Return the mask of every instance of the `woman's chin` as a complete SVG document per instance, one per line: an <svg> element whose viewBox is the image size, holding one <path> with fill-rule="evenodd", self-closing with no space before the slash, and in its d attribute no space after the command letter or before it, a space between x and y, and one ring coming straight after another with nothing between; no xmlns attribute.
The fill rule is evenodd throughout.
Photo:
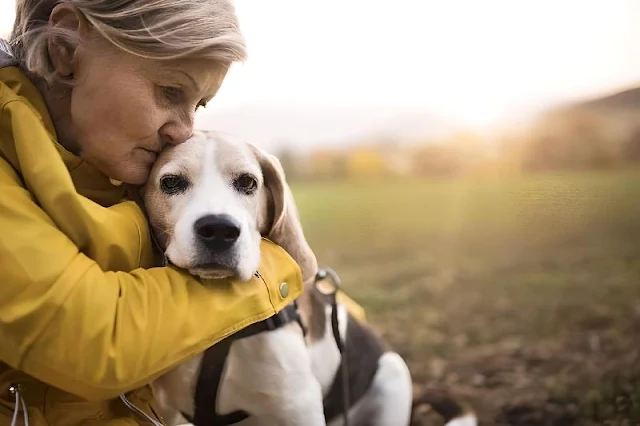
<svg viewBox="0 0 640 426"><path fill-rule="evenodd" d="M130 165L125 169L114 170L106 174L109 178L112 184L117 185L124 183L124 184L137 185L143 185L148 179L151 167L151 165L142 165L135 167Z"/></svg>
<svg viewBox="0 0 640 426"><path fill-rule="evenodd" d="M107 176L113 185L118 186L121 184L140 185L146 183L154 163L156 155L145 150L143 155L137 152L131 154L123 159L119 160L112 159L108 162L99 162L93 160L87 156L83 156L84 160L98 170L104 175Z"/></svg>

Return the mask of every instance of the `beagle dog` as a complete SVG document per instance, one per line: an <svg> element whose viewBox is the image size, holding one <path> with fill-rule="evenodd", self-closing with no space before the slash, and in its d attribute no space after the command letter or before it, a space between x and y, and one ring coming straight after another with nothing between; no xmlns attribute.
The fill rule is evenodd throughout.
<svg viewBox="0 0 640 426"><path fill-rule="evenodd" d="M306 288L296 306L279 325L227 339L155 380L152 387L168 425L190 422L197 426L212 426L216 424L301 426L344 425L343 382L348 388L348 422L350 426L406 426L410 424L414 402L410 372L402 358L384 345L377 333L367 324L355 317L343 303L336 306L339 333L335 337L332 325L332 305L314 283L318 270L316 258L305 238L295 203L279 160L255 147L223 133L198 131L186 143L168 148L161 153L142 192L142 196L152 229L167 261L202 278L234 277L240 280L249 280L259 268L261 238L265 237L284 248L300 266ZM475 415L452 400L447 400L449 426L476 426ZM338 342L347 344L342 355ZM438 411L437 401L431 405ZM343 369L343 357L348 369Z"/></svg>

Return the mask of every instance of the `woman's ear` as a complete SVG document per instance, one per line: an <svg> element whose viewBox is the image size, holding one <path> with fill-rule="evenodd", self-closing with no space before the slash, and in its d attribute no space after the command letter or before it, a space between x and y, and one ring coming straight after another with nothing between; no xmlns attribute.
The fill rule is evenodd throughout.
<svg viewBox="0 0 640 426"><path fill-rule="evenodd" d="M75 68L77 64L77 47L82 39L87 37L89 33L89 24L82 13L76 7L69 3L61 3L54 7L49 17L49 28L48 49L49 57L55 73L60 77L64 79L72 79L75 72Z"/></svg>

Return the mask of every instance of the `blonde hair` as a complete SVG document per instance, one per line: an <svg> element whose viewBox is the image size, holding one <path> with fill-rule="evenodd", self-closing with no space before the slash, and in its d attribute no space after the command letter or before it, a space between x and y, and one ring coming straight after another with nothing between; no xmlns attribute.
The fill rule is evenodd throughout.
<svg viewBox="0 0 640 426"><path fill-rule="evenodd" d="M76 7L91 25L96 30L107 40L122 50L144 58L164 60L183 58L199 58L211 60L227 67L233 62L246 60L246 51L244 39L240 31L232 0L16 0L16 18L9 42L13 55L24 69L48 81L58 80L48 53L48 42L52 36L73 46L77 45L77 34L72 31L54 28L48 25L49 17L55 5L62 3L68 3Z"/></svg>

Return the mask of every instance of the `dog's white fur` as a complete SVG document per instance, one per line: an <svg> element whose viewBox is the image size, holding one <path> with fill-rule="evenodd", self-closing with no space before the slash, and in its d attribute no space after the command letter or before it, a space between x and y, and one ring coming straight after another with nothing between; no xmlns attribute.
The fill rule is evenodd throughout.
<svg viewBox="0 0 640 426"><path fill-rule="evenodd" d="M175 265L203 278L215 278L220 276L236 274L240 280L248 280L258 268L260 260L259 244L260 235L257 225L259 209L261 200L259 196L241 196L231 183L238 172L249 173L259 180L258 185L263 186L263 177L259 163L248 147L240 145L235 149L222 150L222 146L200 135L195 137L187 144L172 148L159 159L160 166L152 172L152 179L168 175L181 175L187 178L191 186L184 194L168 196L159 191L159 183L153 182L148 187L147 198L152 204L148 210L154 226L163 231L166 244L165 254ZM233 270L214 271L209 268L199 268L194 233L194 224L200 217L211 215L227 214L237 220L241 230L239 239L234 245L233 253L236 263L229 265Z"/></svg>
<svg viewBox="0 0 640 426"><path fill-rule="evenodd" d="M155 233L169 260L176 265L202 277L235 276L242 280L249 279L259 266L261 232L285 249L300 264L304 279L309 283L317 269L315 257L305 241L294 202L277 159L248 144L221 133L199 132L186 143L169 149L162 153L143 192L146 207ZM340 355L331 330L330 310L326 310L324 335L304 339L299 326L295 322L277 330L233 341L227 358L216 408L220 415L242 409L252 415L240 425L292 425L319 426L325 424L322 401L334 380L340 364ZM412 396L411 376L405 363L399 355L388 351L379 360L379 367L372 384L362 399L353 406L349 413L351 425L406 426L410 423ZM158 378L152 385L169 425L184 422L178 412L193 415L195 391L201 355ZM223 258L214 269L197 266L208 261L202 249L198 249L193 229L195 221L207 214L226 214L236 219L242 231L228 257ZM185 176L191 184L183 193L168 196L160 190L160 178L168 174ZM242 172L255 176L259 187L251 196L240 192L231 184ZM339 306L340 335L345 339L347 320L346 307ZM300 298L302 321L311 322L309 306ZM342 418L333 421L330 426L342 426Z"/></svg>
<svg viewBox="0 0 640 426"><path fill-rule="evenodd" d="M151 223L168 259L174 264L204 278L235 276L242 280L248 280L258 268L260 259L260 242L259 223L268 220L264 210L269 196L264 188L264 165L273 160L265 155L259 159L256 151L247 145L233 143L227 139L201 133L193 137L188 143L168 149L160 157L144 190L144 199ZM241 409L253 416L243 424L270 425L325 425L323 413L321 389L311 370L311 364L299 324L293 323L282 328L233 341L227 358L216 408L218 413L225 414ZM163 405L167 421L178 422L181 416L171 410L193 415L195 390L201 357L198 356L159 378L151 385ZM197 247L194 224L199 218L211 214L225 214L235 219L240 227L240 236L226 257L215 259L219 267L200 267L211 261L205 249ZM160 188L160 179L166 175L180 176L190 183L185 191L170 195L164 194ZM256 177L259 191L251 195L241 194L232 184L241 172ZM281 227L292 228L284 219L279 221Z"/></svg>

